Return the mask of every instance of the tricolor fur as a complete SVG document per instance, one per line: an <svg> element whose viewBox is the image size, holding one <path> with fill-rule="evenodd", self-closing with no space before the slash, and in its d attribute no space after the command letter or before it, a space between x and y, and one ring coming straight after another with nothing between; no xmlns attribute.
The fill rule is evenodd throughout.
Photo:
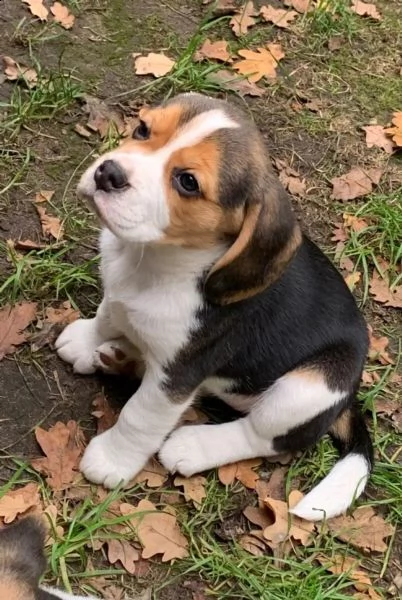
<svg viewBox="0 0 402 600"><path fill-rule="evenodd" d="M363 491L372 463L371 442L355 399L368 346L366 328L352 296L339 273L313 242L300 232L287 195L273 171L263 140L254 124L227 103L195 94L180 95L157 108L145 108L140 114L141 122L132 139L98 159L82 176L78 192L95 209L104 227L101 239L102 271L104 297L95 318L69 324L57 341L58 354L80 373L91 373L98 367L106 369L115 355L134 361L143 375L141 386L125 406L115 427L90 441L80 468L89 480L113 487L132 478L152 454L158 451L164 466L185 476L240 459L304 450L329 432L343 457L326 478L293 509L294 513L313 521L341 513ZM184 410L204 393L216 395L244 414L238 420L218 425L200 425L175 428Z"/></svg>

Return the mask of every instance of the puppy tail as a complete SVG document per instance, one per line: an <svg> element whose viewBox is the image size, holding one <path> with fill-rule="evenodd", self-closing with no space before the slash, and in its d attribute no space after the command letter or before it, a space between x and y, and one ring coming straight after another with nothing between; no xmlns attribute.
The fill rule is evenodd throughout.
<svg viewBox="0 0 402 600"><path fill-rule="evenodd" d="M353 405L342 412L331 427L329 432L335 445L341 454L341 458L326 477L294 507L290 509L291 513L309 521L318 521L336 516L347 510L354 500L360 496L364 489L371 471L373 463L373 450L371 440L362 415L357 406Z"/></svg>

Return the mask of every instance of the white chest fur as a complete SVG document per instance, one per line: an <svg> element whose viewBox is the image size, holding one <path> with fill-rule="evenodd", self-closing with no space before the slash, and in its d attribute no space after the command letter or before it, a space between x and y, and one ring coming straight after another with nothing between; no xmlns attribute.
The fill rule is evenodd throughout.
<svg viewBox="0 0 402 600"><path fill-rule="evenodd" d="M104 230L101 237L102 271L105 297L109 305L113 325L143 352L144 356L155 359L160 363L170 360L188 338L190 331L196 327L196 313L202 303L202 298L197 288L197 280L203 271L211 265L222 253L222 249L198 250L170 247L122 243L109 230Z"/></svg>

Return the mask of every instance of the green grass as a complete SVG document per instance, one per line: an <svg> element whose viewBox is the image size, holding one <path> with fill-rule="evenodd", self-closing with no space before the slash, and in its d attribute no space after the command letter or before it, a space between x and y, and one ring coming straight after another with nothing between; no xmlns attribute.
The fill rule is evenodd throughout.
<svg viewBox="0 0 402 600"><path fill-rule="evenodd" d="M74 297L83 287L97 289L98 285L98 278L96 266L98 261L97 257L75 264L68 260L68 254L73 248L68 245L64 247L50 246L41 250L29 252L25 255L21 255L2 243L0 249L7 255L10 262L10 273L6 274L5 279L0 286L0 303L13 303L22 299L35 301L44 299L53 300L69 299L71 303L75 305Z"/></svg>

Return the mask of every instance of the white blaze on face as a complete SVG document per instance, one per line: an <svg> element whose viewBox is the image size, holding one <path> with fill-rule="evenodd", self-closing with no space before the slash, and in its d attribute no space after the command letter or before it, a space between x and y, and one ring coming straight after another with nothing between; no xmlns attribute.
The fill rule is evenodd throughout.
<svg viewBox="0 0 402 600"><path fill-rule="evenodd" d="M192 147L219 129L228 128L235 128L239 126L220 109L215 109L199 114L177 131L177 135L173 136L165 146L151 153L141 153L141 142L138 142L138 148L125 151L123 147L101 156L83 175L78 186L78 193L87 198L94 204L102 220L116 236L127 241L144 243L159 240L169 224L169 212L166 194L164 168L173 153L188 147ZM94 177L97 167L108 159L116 161L124 171L127 177L129 186L121 190L107 192L96 189Z"/></svg>

